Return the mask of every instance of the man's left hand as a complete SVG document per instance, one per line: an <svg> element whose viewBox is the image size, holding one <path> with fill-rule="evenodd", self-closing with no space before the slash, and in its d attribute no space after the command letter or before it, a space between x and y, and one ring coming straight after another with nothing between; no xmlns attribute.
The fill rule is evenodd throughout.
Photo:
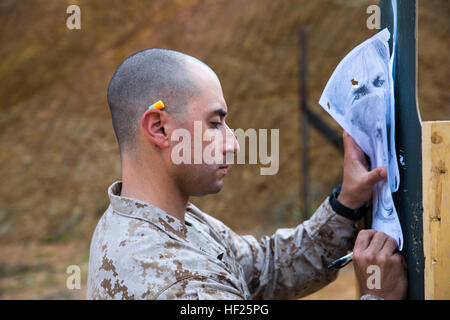
<svg viewBox="0 0 450 320"><path fill-rule="evenodd" d="M371 199L373 186L377 183L387 178L387 169L384 167L379 167L369 172L369 166L364 153L359 147L352 137L348 133L344 131L343 136L344 148L345 152L344 157L344 166L343 181L341 191L337 199L342 205L352 209L358 209Z"/></svg>

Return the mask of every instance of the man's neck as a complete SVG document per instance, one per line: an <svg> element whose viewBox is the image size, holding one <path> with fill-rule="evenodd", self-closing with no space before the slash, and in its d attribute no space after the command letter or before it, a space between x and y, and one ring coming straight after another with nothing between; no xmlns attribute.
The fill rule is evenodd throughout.
<svg viewBox="0 0 450 320"><path fill-rule="evenodd" d="M183 194L172 180L170 177L164 175L166 170L157 170L157 168L145 168L141 170L138 170L124 161L122 164L122 187L121 196L135 199L149 203L156 207L160 208L179 220L184 224L184 217L189 197Z"/></svg>

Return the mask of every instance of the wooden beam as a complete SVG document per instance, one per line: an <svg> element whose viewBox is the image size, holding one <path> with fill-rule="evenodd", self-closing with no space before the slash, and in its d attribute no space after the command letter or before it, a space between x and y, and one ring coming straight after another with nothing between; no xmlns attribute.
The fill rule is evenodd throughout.
<svg viewBox="0 0 450 320"><path fill-rule="evenodd" d="M423 240L425 260L425 299L450 299L450 170L450 121L428 121L422 123L423 196Z"/></svg>

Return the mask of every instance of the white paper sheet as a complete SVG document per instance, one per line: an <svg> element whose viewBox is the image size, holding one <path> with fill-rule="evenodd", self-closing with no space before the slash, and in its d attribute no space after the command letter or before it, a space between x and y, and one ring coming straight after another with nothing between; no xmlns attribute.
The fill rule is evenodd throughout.
<svg viewBox="0 0 450 320"><path fill-rule="evenodd" d="M392 64L390 60L388 42L390 35L388 30L384 29L355 48L339 63L328 82L320 98L319 103L354 139L363 151L369 156L372 169L382 166L388 168L388 180L377 183L374 187L373 194L372 228L385 233L397 240L400 251L403 246L403 236L397 213L392 198L392 192L396 192L400 181L395 148L395 122L393 85L392 74Z"/></svg>

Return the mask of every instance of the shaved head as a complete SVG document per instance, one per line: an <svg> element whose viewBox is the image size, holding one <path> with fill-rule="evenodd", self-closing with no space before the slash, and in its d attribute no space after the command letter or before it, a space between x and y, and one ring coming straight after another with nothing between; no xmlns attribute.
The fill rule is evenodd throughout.
<svg viewBox="0 0 450 320"><path fill-rule="evenodd" d="M161 49L148 49L137 53L129 57L118 67L109 83L107 97L112 117L113 126L122 155L124 148L134 149L141 118L150 105L159 100L163 100L167 112L177 119L181 119L187 112L187 106L190 99L201 94L201 90L191 72L193 65L201 64L209 69L203 62L185 54L171 50Z"/></svg>
<svg viewBox="0 0 450 320"><path fill-rule="evenodd" d="M157 203L160 195L155 198L145 191L153 189L155 195L162 189L166 189L169 198L162 204L163 208L177 197L198 196L220 192L227 169L223 167L223 161L214 161L225 159L229 154L238 152L239 148L236 138L226 123L227 107L219 79L212 69L201 61L183 53L161 49L150 49L136 53L125 60L117 69L110 82L108 90L108 101L112 116L112 120L120 151L124 194ZM159 100L163 100L165 106L165 110L151 109L147 108ZM203 161L205 154L202 150L209 150L212 161ZM197 161L198 150L201 160ZM183 161L177 161L181 156Z"/></svg>

